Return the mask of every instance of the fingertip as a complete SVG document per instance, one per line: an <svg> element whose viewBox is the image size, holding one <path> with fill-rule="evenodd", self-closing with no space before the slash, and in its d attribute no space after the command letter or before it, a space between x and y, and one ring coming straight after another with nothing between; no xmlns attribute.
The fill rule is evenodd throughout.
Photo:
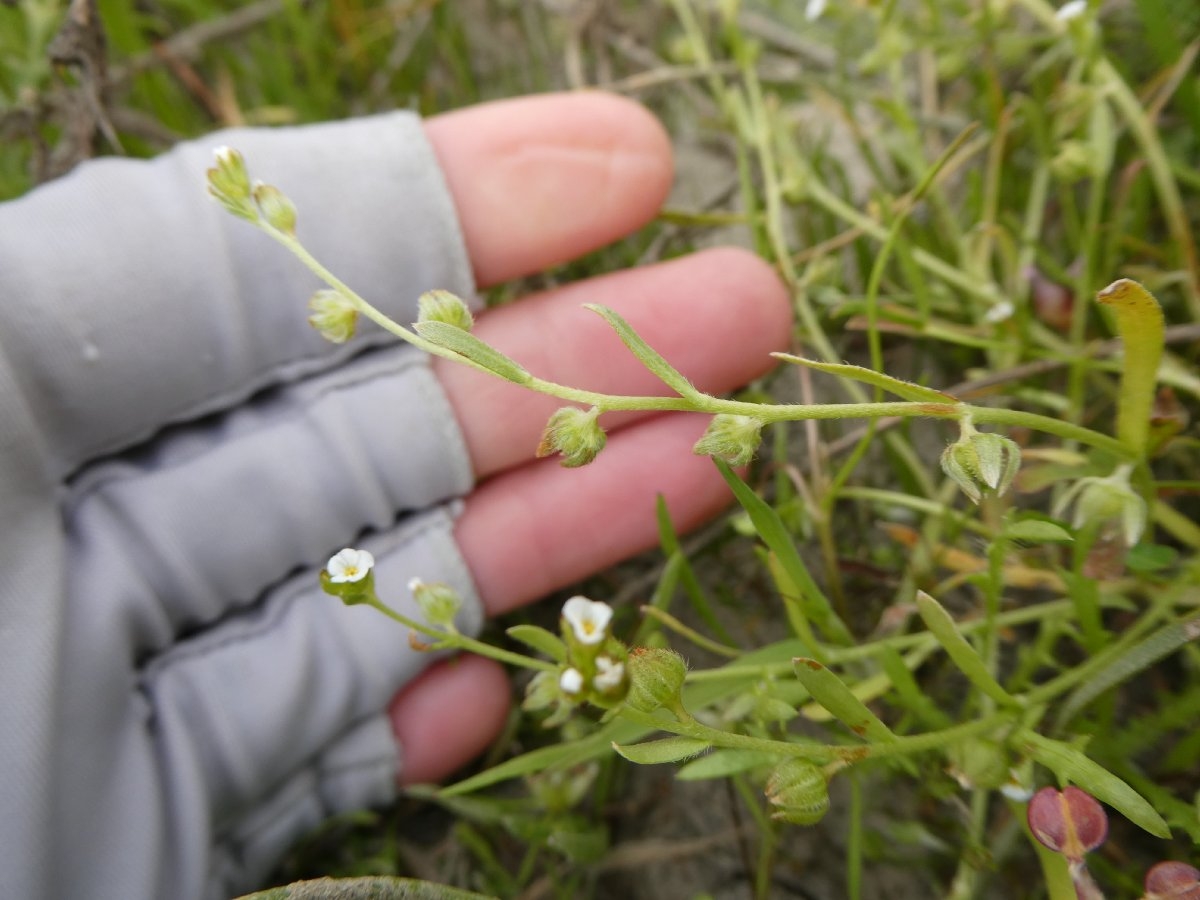
<svg viewBox="0 0 1200 900"><path fill-rule="evenodd" d="M431 118L425 125L458 210L461 226L478 282L483 285L514 278L569 259L613 241L652 220L667 196L673 179L672 147L664 128L643 106L625 98L600 92L577 92L532 96L488 103Z"/></svg>
<svg viewBox="0 0 1200 900"><path fill-rule="evenodd" d="M435 664L396 695L388 711L401 756L400 783L405 784L441 781L482 753L501 731L511 705L509 682L503 668L495 661L472 655L464 655Z"/></svg>

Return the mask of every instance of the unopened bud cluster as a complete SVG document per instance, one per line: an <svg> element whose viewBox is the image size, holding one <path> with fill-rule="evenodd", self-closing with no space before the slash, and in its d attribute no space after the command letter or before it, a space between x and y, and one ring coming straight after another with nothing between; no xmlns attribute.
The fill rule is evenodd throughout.
<svg viewBox="0 0 1200 900"><path fill-rule="evenodd" d="M606 444L606 434L597 422L600 411L596 407L586 410L570 407L562 407L550 417L536 452L537 457L546 457L556 453L562 455L562 465L570 469L591 463Z"/></svg>
<svg viewBox="0 0 1200 900"><path fill-rule="evenodd" d="M941 456L941 466L946 475L956 483L973 502L979 503L985 495L1001 496L1008 490L1020 466L1021 454L1019 446L1012 440L999 434L978 432L968 420L960 422L961 432L959 440L947 447Z"/></svg>
<svg viewBox="0 0 1200 900"><path fill-rule="evenodd" d="M762 440L761 431L765 424L763 420L755 417L729 414L719 414L714 417L704 434L692 449L696 454L715 457L735 466L745 466L754 456Z"/></svg>

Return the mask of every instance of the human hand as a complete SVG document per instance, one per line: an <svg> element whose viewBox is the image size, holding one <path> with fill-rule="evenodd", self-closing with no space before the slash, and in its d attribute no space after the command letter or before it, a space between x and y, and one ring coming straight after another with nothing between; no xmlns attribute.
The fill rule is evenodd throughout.
<svg viewBox="0 0 1200 900"><path fill-rule="evenodd" d="M428 663L371 610L345 609L318 591L314 572L325 556L371 531L381 596L391 602L411 576L451 582L491 615L513 608L654 543L653 498L662 493L680 526L694 525L726 502L725 489L710 462L689 453L705 423L688 416L628 416L609 420L610 445L593 465L577 471L529 458L555 402L436 359L431 369L407 348L328 350L289 330L305 315L285 258L233 221L214 243L232 240L229 267L257 280L249 292L217 270L198 292L183 274L137 273L149 299L104 295L102 272L132 236L119 235L78 270L100 284L62 277L52 303L11 308L0 334L24 337L6 348L0 399L6 441L0 461L0 503L24 525L4 535L0 649L12 726L0 740L7 817L0 839L19 896L205 896L247 886L301 830L340 809L387 800L397 770L405 781L437 780L491 741L509 706L507 679L497 665L475 658L436 663L388 701L388 696ZM670 149L658 125L637 106L614 98L587 94L512 101L441 116L424 126L455 203L473 279L482 286L535 271L616 239L653 217L670 184ZM478 335L545 378L611 392L650 393L659 387L583 302L612 306L702 390L725 391L759 374L787 338L789 306L766 265L740 250L712 252L576 284L479 317ZM376 254L394 244L405 265L355 257L343 267L336 249L322 254L370 297L401 284L456 289L452 264L411 276L407 269L453 253L418 230L382 230L361 239ZM6 296L23 297L40 271L33 265L0 275ZM341 214L279 181L300 204L301 225ZM439 507L476 481L456 520ZM92 304L61 297L67 283L102 296ZM416 296L407 289L389 309L400 318ZM391 184L395 203L405 202L407 184ZM183 217L211 238L213 225ZM57 196L72 210L69 184Z"/></svg>

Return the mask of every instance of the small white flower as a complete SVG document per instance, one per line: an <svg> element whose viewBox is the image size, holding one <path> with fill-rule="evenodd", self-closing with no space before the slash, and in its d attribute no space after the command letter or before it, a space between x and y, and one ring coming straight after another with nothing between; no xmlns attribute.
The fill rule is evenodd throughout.
<svg viewBox="0 0 1200 900"><path fill-rule="evenodd" d="M331 584L360 582L367 575L376 562L370 552L351 548L345 548L333 556L329 561L326 568Z"/></svg>
<svg viewBox="0 0 1200 900"><path fill-rule="evenodd" d="M1057 10L1054 17L1061 22L1068 22L1078 18L1085 14L1088 8L1087 0L1071 0Z"/></svg>
<svg viewBox="0 0 1200 900"><path fill-rule="evenodd" d="M559 685L562 691L569 695L576 695L582 692L584 682L582 673L574 668L567 668L560 674Z"/></svg>
<svg viewBox="0 0 1200 900"><path fill-rule="evenodd" d="M1013 303L1008 300L1003 300L998 302L988 309L984 316L985 321L993 324L1005 321L1012 317L1015 311Z"/></svg>
<svg viewBox="0 0 1200 900"><path fill-rule="evenodd" d="M808 0L805 9L805 17L807 21L812 22L819 18L825 11L827 4L827 0Z"/></svg>
<svg viewBox="0 0 1200 900"><path fill-rule="evenodd" d="M412 577L407 584L407 588L411 593L416 594L420 588L425 584L419 577Z"/></svg>
<svg viewBox="0 0 1200 900"><path fill-rule="evenodd" d="M613 613L612 608L602 602L592 601L582 596L576 596L569 599L564 605L562 614L570 626L577 640L584 645L594 645L603 641L607 633L607 629Z"/></svg>
<svg viewBox="0 0 1200 900"><path fill-rule="evenodd" d="M597 673L593 680L593 687L602 692L612 690L620 686L624 676L624 666L621 662L613 660L606 656L600 656L596 658Z"/></svg>

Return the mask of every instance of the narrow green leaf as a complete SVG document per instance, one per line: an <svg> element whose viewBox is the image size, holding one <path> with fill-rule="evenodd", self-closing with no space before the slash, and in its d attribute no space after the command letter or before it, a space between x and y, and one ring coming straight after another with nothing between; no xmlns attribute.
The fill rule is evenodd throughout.
<svg viewBox="0 0 1200 900"><path fill-rule="evenodd" d="M805 613L825 634L830 641L846 645L853 643L852 636L812 577L799 555L791 535L776 511L764 501L726 464L719 460L713 460L720 472L749 516L759 536L776 557L788 576L797 587L805 604Z"/></svg>
<svg viewBox="0 0 1200 900"><path fill-rule="evenodd" d="M623 318L614 311L606 307L593 304L584 304L585 308L602 316L616 332L622 341L639 360L657 377L683 397L697 397L701 394L690 382L642 339Z"/></svg>
<svg viewBox="0 0 1200 900"><path fill-rule="evenodd" d="M926 626L957 666L972 683L992 699L1004 706L1019 706L1019 701L1007 692L996 680L988 670L986 665L975 649L961 634L951 616L934 598L923 591L918 591L916 597L918 610Z"/></svg>
<svg viewBox="0 0 1200 900"><path fill-rule="evenodd" d="M704 623L719 640L727 644L737 643L718 619L707 596L681 546L664 497L660 493L656 502L656 515L661 546L667 557L679 556L679 581L694 610Z"/></svg>
<svg viewBox="0 0 1200 900"><path fill-rule="evenodd" d="M364 877L336 878L325 877L293 883L242 896L238 900L362 900L367 897L376 900L497 900L493 895L485 895L454 888L432 882L386 876L366 876Z"/></svg>
<svg viewBox="0 0 1200 900"><path fill-rule="evenodd" d="M775 352L770 355L780 360L844 378L855 380L883 390L910 401L944 403L959 403L958 399L951 395L942 391L920 385L860 366L848 364L825 363L782 352Z"/></svg>
<svg viewBox="0 0 1200 900"><path fill-rule="evenodd" d="M450 324L438 321L414 323L413 328L419 335L432 343L454 352L505 379L518 384L527 384L532 380L530 374L516 362L485 343L471 333Z"/></svg>
<svg viewBox="0 0 1200 900"><path fill-rule="evenodd" d="M612 747L623 758L638 764L656 764L671 763L697 756L711 747L709 742L678 736L668 738L623 746L613 742Z"/></svg>
<svg viewBox="0 0 1200 900"><path fill-rule="evenodd" d="M1124 781L1104 768L1070 745L1050 739L1030 730L1023 730L1014 737L1015 744L1021 751L1055 773L1061 782L1074 784L1115 809L1132 822L1158 838L1170 838L1170 831L1166 823L1158 813L1146 800Z"/></svg>
<svg viewBox="0 0 1200 900"><path fill-rule="evenodd" d="M764 751L721 748L683 765L676 774L677 779L683 781L699 781L726 777L773 764L780 759L780 755Z"/></svg>
<svg viewBox="0 0 1200 900"><path fill-rule="evenodd" d="M551 632L541 627L524 624L519 624L506 629L506 635L528 646L559 663L565 662L567 655L567 648L563 641Z"/></svg>
<svg viewBox="0 0 1200 900"><path fill-rule="evenodd" d="M891 742L896 740L896 736L851 690L841 679L819 662L811 658L799 657L793 660L793 667L797 677L815 700L855 733L873 742Z"/></svg>
<svg viewBox="0 0 1200 900"><path fill-rule="evenodd" d="M1200 637L1200 615L1194 615L1184 621L1171 623L1157 630L1123 653L1106 666L1091 674L1064 702L1056 718L1056 727L1060 727L1070 720L1080 709L1111 688L1149 667L1186 644Z"/></svg>
<svg viewBox="0 0 1200 900"><path fill-rule="evenodd" d="M1158 372L1164 349L1164 316L1158 301L1141 285L1129 279L1120 279L1097 293L1097 301L1113 309L1117 331L1124 345L1121 358L1122 374L1118 402L1117 437L1140 459L1145 457Z"/></svg>
<svg viewBox="0 0 1200 900"><path fill-rule="evenodd" d="M1031 544L1048 543L1060 543L1071 542L1074 538L1068 530L1053 522L1037 519L1026 519L1008 524L1001 533L1004 539Z"/></svg>

